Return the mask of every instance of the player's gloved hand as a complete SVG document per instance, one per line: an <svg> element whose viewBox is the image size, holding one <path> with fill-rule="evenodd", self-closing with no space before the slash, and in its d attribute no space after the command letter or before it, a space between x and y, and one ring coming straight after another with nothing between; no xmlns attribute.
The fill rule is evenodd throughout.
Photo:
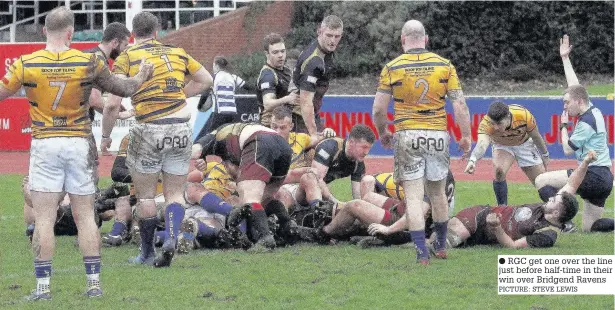
<svg viewBox="0 0 615 310"><path fill-rule="evenodd" d="M388 129L380 135L380 141L383 148L387 149L391 149L393 146L393 135Z"/></svg>
<svg viewBox="0 0 615 310"><path fill-rule="evenodd" d="M492 227L496 227L500 226L500 218L498 214L494 213L491 213L487 215L486 221L488 225Z"/></svg>
<svg viewBox="0 0 615 310"><path fill-rule="evenodd" d="M192 145L191 154L191 159L195 159L194 160L198 159L202 157L202 152L203 148L202 148L201 144L196 143Z"/></svg>
<svg viewBox="0 0 615 310"><path fill-rule="evenodd" d="M472 174L475 172L475 167L476 163L475 160L471 159L467 161L468 162L464 171L465 173Z"/></svg>
<svg viewBox="0 0 615 310"><path fill-rule="evenodd" d="M322 134L324 138L328 138L335 137L336 136L336 132L331 128L325 128L322 133Z"/></svg>
<svg viewBox="0 0 615 310"><path fill-rule="evenodd" d="M368 229L368 233L373 236L378 235L376 234L389 235L390 233L390 228L391 227L376 223L373 223L369 225Z"/></svg>

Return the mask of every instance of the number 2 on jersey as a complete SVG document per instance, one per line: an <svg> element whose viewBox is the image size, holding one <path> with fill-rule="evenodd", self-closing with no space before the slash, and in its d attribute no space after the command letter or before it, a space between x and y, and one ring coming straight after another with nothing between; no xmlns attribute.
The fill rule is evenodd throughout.
<svg viewBox="0 0 615 310"><path fill-rule="evenodd" d="M173 69L170 61L168 55L164 54L160 56L165 62L166 65L169 72L173 72Z"/></svg>
<svg viewBox="0 0 615 310"><path fill-rule="evenodd" d="M59 87L58 93L57 93L54 101L52 105L52 110L56 110L59 106L60 100L65 89L66 85L67 82L63 81L50 81L49 84L50 87Z"/></svg>
<svg viewBox="0 0 615 310"><path fill-rule="evenodd" d="M421 78L422 79L418 79L415 83L413 87L418 88L422 83L424 87L422 92L418 100L418 103L421 104L427 104L431 101L429 99L425 98L426 95L429 90L429 84L426 80Z"/></svg>

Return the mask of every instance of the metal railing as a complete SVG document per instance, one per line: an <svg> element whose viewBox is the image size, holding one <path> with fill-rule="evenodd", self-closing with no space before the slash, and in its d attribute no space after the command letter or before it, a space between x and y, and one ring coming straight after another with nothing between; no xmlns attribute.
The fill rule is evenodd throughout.
<svg viewBox="0 0 615 310"><path fill-rule="evenodd" d="M168 4L173 1L160 1L126 0L124 3L124 8L108 8L108 0L84 0L78 1L72 0L63 0L64 4L72 9L75 14L87 14L87 22L91 30L99 29L102 30L108 25L108 13L121 13L126 15L130 14L131 7L136 7L143 11L151 12L160 16L164 13L170 13L174 14L172 28L178 29L182 26L191 24L209 18L218 16L226 12L229 12L237 9L239 4L244 4L252 1L250 0L195 0L191 1L181 0L174 0L174 6L175 7L156 7L164 4ZM31 23L38 27L40 17L46 16L48 12L39 13L39 3L45 1L49 2L52 0L33 0L33 4L22 4L23 1L11 0L8 11L0 11L0 15L12 16L12 21L9 25L0 26L0 32L10 30L10 42L15 42L17 26ZM17 9L34 9L34 14L30 17L18 19ZM102 14L102 28L97 28L96 21L96 15ZM54 0L59 6L62 1ZM182 5L189 5L193 5L189 7L182 7ZM187 22L181 23L182 19L186 20L187 17ZM226 4L226 6L221 6L221 4ZM127 15L125 20L129 20Z"/></svg>

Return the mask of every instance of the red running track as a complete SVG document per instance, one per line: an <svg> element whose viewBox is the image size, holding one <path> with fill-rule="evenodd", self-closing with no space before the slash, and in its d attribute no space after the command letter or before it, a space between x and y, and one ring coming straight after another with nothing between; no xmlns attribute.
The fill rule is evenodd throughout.
<svg viewBox="0 0 615 310"><path fill-rule="evenodd" d="M459 159L451 159L451 168L455 176L455 180L466 181L470 180L479 181L488 181L493 179L493 169L491 159L484 159L479 162L475 174L471 175L463 173L466 163ZM0 175L5 174L17 174L24 175L28 172L29 152L0 152ZM381 172L391 172L393 169L393 161L392 157L371 157L366 159L367 173L370 174ZM99 171L101 176L109 177L115 156L100 156L100 162ZM574 168L577 164L575 160L552 160L548 170L556 170ZM528 182L522 171L514 164L508 173L507 180L513 182Z"/></svg>

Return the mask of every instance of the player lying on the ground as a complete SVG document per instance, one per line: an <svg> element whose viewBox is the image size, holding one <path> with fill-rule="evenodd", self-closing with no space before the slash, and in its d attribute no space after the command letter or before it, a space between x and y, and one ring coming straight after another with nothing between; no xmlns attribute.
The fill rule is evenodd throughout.
<svg viewBox="0 0 615 310"><path fill-rule="evenodd" d="M402 186L395 184L393 176L393 173L379 173L372 175L365 175L361 181L361 194L362 200L368 193L372 193L374 192L382 196L402 201L406 198ZM449 169L446 182L446 194L449 207L449 216L453 216L454 209L455 181L452 173ZM428 197L425 195L424 199L428 202ZM377 205L383 205L380 203L373 203Z"/></svg>
<svg viewBox="0 0 615 310"><path fill-rule="evenodd" d="M405 201L390 197L377 193L368 191L367 186L369 182L365 182L365 192L361 199L348 202L339 207L337 212L330 224L326 225L317 234L319 239L342 236L346 235L348 230L351 229L357 220L366 227L372 224L379 224L382 230L394 225L401 227L402 231L407 223ZM446 184L447 191L449 204L449 209L454 209L454 190L455 182L451 172L449 171ZM430 204L429 199L425 196L422 208L426 223L424 227L429 228L433 223L430 212ZM412 241L409 234L401 234L392 238L386 239L396 243L400 243L400 237L403 243ZM426 230L426 235L429 236L431 230ZM364 180L369 181L369 177ZM400 195L403 196L403 190Z"/></svg>
<svg viewBox="0 0 615 310"><path fill-rule="evenodd" d="M589 164L596 159L594 152L589 152L579 166L571 175L566 185L545 203L528 204L517 206L500 206L496 207L484 206L475 206L464 209L449 220L448 229L447 247L457 247L461 245L494 244L499 244L505 247L515 248L536 247L552 247L557 239L557 235L565 223L574 217L578 210L578 203L574 196L586 173ZM385 234L390 231L378 229L370 226L369 230L371 234Z"/></svg>
<svg viewBox="0 0 615 310"><path fill-rule="evenodd" d="M480 122L477 143L472 152L465 169L465 173L474 173L477 161L481 159L485 153L489 144L492 144L494 173L493 187L498 205L507 205L508 191L506 176L514 160L533 184L537 176L545 172L549 161L549 154L543 138L538 129L534 116L525 108L519 105L508 105L498 101L491 104L487 113Z"/></svg>
<svg viewBox="0 0 615 310"><path fill-rule="evenodd" d="M569 58L571 48L567 34L561 40L560 50L568 85L563 98L564 104L564 110L562 114L560 128L562 140L562 146L566 155L574 154L579 162L583 160L589 150L595 150L597 158L589 167L586 175L577 192L583 200L582 231L587 232L612 232L614 228L614 220L610 218L601 218L604 211L604 205L613 188L613 175L611 171L612 166L609 147L607 141L607 133L603 115L599 109L591 104L588 93L584 87L580 85ZM563 186L573 169L548 172L539 176L535 182L543 201ZM569 116L578 117L572 136L568 136Z"/></svg>
<svg viewBox="0 0 615 310"><path fill-rule="evenodd" d="M280 213L277 215L281 225L284 229L289 228L290 218L283 205L278 201L272 199L273 195L278 191L284 180L290 166L292 155L292 151L287 142L273 130L262 125L241 123L232 123L221 126L211 133L196 141L192 149L192 159L204 159L208 155L215 155L221 157L227 170L236 181L239 200L243 210L250 210L250 234L258 249L266 248L271 249L275 247L275 240L269 229L265 207ZM234 223L234 217L229 220Z"/></svg>

